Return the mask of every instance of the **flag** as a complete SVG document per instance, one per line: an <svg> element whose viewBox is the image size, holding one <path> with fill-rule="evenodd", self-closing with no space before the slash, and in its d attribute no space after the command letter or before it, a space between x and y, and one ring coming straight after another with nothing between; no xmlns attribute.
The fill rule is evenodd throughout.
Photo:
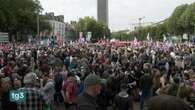
<svg viewBox="0 0 195 110"><path fill-rule="evenodd" d="M92 36L92 32L88 32L87 35L86 41L87 39L88 43L90 41Z"/></svg>
<svg viewBox="0 0 195 110"><path fill-rule="evenodd" d="M83 36L83 32L79 32L79 38L82 38Z"/></svg>
<svg viewBox="0 0 195 110"><path fill-rule="evenodd" d="M138 42L137 38L135 36L134 38L133 45L136 46L137 46Z"/></svg>
<svg viewBox="0 0 195 110"><path fill-rule="evenodd" d="M59 44L60 46L60 36L58 31L56 34L55 32L55 39L58 45Z"/></svg>
<svg viewBox="0 0 195 110"><path fill-rule="evenodd" d="M147 40L150 41L151 40L150 37L150 33L148 33L147 36Z"/></svg>
<svg viewBox="0 0 195 110"><path fill-rule="evenodd" d="M167 37L163 34L163 42L166 42L167 41Z"/></svg>
<svg viewBox="0 0 195 110"><path fill-rule="evenodd" d="M134 39L134 43L137 42L137 38L135 36Z"/></svg>

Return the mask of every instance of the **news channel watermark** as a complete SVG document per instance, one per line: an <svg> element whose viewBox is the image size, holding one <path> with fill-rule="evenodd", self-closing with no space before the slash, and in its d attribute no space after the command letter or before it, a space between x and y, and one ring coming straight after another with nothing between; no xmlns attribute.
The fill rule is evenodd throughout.
<svg viewBox="0 0 195 110"><path fill-rule="evenodd" d="M23 90L12 90L11 92L10 90L9 97L10 101L12 102L21 103L25 103L26 101L26 92Z"/></svg>

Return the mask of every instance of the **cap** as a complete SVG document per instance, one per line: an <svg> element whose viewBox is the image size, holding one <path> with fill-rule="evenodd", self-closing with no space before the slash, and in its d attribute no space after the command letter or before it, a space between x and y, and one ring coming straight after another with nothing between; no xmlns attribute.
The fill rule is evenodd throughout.
<svg viewBox="0 0 195 110"><path fill-rule="evenodd" d="M25 75L23 82L25 84L34 84L38 78L36 74L34 73L29 73Z"/></svg>
<svg viewBox="0 0 195 110"><path fill-rule="evenodd" d="M102 81L100 77L94 74L90 74L85 78L84 83L86 86L91 86L99 84L101 84Z"/></svg>

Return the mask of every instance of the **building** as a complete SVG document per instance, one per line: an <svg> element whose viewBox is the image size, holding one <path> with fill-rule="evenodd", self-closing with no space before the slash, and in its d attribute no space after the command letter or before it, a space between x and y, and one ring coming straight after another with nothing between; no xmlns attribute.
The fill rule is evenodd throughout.
<svg viewBox="0 0 195 110"><path fill-rule="evenodd" d="M60 38L62 40L66 39L65 38L65 30L66 24L64 22L64 16L63 15L55 16L53 12L49 13L46 13L45 16L47 19L47 20L50 24L52 28L52 33L51 31L52 35L52 36L56 36Z"/></svg>
<svg viewBox="0 0 195 110"><path fill-rule="evenodd" d="M109 23L108 18L108 0L97 0L97 15L98 21L105 23L107 25L108 25L108 21Z"/></svg>
<svg viewBox="0 0 195 110"><path fill-rule="evenodd" d="M130 32L134 31L138 29L140 29L140 27L142 27L153 26L154 24L154 22L146 22L142 23L136 23L130 24L130 30L129 28Z"/></svg>

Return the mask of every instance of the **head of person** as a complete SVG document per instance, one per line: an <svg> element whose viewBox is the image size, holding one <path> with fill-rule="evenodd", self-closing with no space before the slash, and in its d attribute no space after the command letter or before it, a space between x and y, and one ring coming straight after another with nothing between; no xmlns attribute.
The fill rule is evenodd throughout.
<svg viewBox="0 0 195 110"><path fill-rule="evenodd" d="M87 93L92 96L94 97L98 95L100 93L101 89L101 83L102 81L100 77L94 74L90 74L85 78L84 82L85 86L86 91L85 89L86 93Z"/></svg>
<svg viewBox="0 0 195 110"><path fill-rule="evenodd" d="M175 78L174 76L173 81L175 84L179 84L180 82L180 78L176 77Z"/></svg>
<svg viewBox="0 0 195 110"><path fill-rule="evenodd" d="M151 65L148 63L144 63L143 65L143 69L146 73L150 73L149 72L151 69Z"/></svg>
<svg viewBox="0 0 195 110"><path fill-rule="evenodd" d="M186 74L184 70L184 78L185 80L189 80L190 78L190 76L187 72Z"/></svg>
<svg viewBox="0 0 195 110"><path fill-rule="evenodd" d="M173 96L163 95L159 96L157 96L150 99L147 104L147 110L192 110L186 103L177 98Z"/></svg>
<svg viewBox="0 0 195 110"><path fill-rule="evenodd" d="M45 85L50 78L48 73L47 75L45 72L45 74L41 74L43 75L39 78L43 80L43 85Z"/></svg>
<svg viewBox="0 0 195 110"><path fill-rule="evenodd" d="M6 92L12 88L12 86L11 79L8 77L4 77L6 78L2 78L1 81L1 87L3 92Z"/></svg>
<svg viewBox="0 0 195 110"><path fill-rule="evenodd" d="M50 69L48 65L47 64L43 64L40 68L40 69L44 74L48 74Z"/></svg>
<svg viewBox="0 0 195 110"><path fill-rule="evenodd" d="M38 78L36 74L31 72L31 73L26 74L24 77L23 82L25 85L25 86L29 86L34 87L36 85Z"/></svg>
<svg viewBox="0 0 195 110"><path fill-rule="evenodd" d="M14 78L13 81L13 85L15 89L19 89L22 85L21 80L17 78Z"/></svg>
<svg viewBox="0 0 195 110"><path fill-rule="evenodd" d="M125 83L121 84L121 91L125 91L125 93L128 89L128 88L127 84L123 84Z"/></svg>
<svg viewBox="0 0 195 110"><path fill-rule="evenodd" d="M61 65L57 65L57 67L55 64L54 71L55 75L56 74L61 72L62 68Z"/></svg>
<svg viewBox="0 0 195 110"><path fill-rule="evenodd" d="M71 73L68 73L67 77L67 81L74 82L76 81L76 77L73 73L69 72Z"/></svg>

